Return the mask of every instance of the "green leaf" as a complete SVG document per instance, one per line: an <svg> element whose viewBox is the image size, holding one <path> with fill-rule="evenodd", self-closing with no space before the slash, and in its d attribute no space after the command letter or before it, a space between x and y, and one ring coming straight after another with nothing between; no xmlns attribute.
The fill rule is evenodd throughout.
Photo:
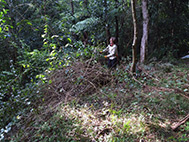
<svg viewBox="0 0 189 142"><path fill-rule="evenodd" d="M32 23L31 22L27 22L28 25L32 25Z"/></svg>
<svg viewBox="0 0 189 142"><path fill-rule="evenodd" d="M47 45L48 43L49 42L44 42L44 45Z"/></svg>
<svg viewBox="0 0 189 142"><path fill-rule="evenodd" d="M41 74L40 75L36 75L36 79L39 78L44 78L46 76Z"/></svg>
<svg viewBox="0 0 189 142"><path fill-rule="evenodd" d="M41 35L41 37L43 38L47 35L45 34Z"/></svg>
<svg viewBox="0 0 189 142"><path fill-rule="evenodd" d="M53 83L52 82L52 80L49 80L49 84Z"/></svg>
<svg viewBox="0 0 189 142"><path fill-rule="evenodd" d="M4 14L7 14L7 10L3 9Z"/></svg>
<svg viewBox="0 0 189 142"><path fill-rule="evenodd" d="M71 43L73 41L69 38L66 39Z"/></svg>
<svg viewBox="0 0 189 142"><path fill-rule="evenodd" d="M80 53L76 53L76 57L79 57L80 55Z"/></svg>
<svg viewBox="0 0 189 142"><path fill-rule="evenodd" d="M21 65L25 68L27 66L24 64Z"/></svg>
<svg viewBox="0 0 189 142"><path fill-rule="evenodd" d="M9 75L13 75L13 73L6 71L4 71L1 73Z"/></svg>

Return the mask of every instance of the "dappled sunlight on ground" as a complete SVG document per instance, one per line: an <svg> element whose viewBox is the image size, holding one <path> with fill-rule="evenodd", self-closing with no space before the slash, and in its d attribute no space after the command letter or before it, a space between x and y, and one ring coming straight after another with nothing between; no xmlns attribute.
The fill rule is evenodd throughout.
<svg viewBox="0 0 189 142"><path fill-rule="evenodd" d="M60 107L58 114L63 117L73 120L76 122L72 125L79 127L81 133L87 137L90 137L90 139L95 140L103 139L104 142L104 140L111 141L116 137L116 138L120 138L127 137L128 141L130 137L132 140L134 135L135 140L137 140L141 138L146 138L159 141L158 140L158 133L156 134L155 132L151 133L150 132L152 129L157 131L161 131L161 129L169 129L170 122L168 121L163 122L157 119L156 122L151 118L151 120L145 118L148 117L143 112L135 114L136 113L127 113L129 112L123 113L121 110L120 112L110 108L109 109L104 106L105 107L97 110L96 110L92 104L85 104L81 105L77 105L77 107L73 107L70 105L64 105ZM75 133L75 136L78 135L78 130L72 130L71 133Z"/></svg>
<svg viewBox="0 0 189 142"><path fill-rule="evenodd" d="M108 136L111 132L112 137L115 136L133 135L145 132L145 128L146 130L147 128L144 116L135 114L130 115L126 114L115 114L118 113L114 110L106 109L99 110L95 110L92 105L88 107L85 103L85 105L77 107L78 108L72 107L68 106L70 105L62 106L60 109L59 114L72 120L73 119L78 123L74 125L78 125L83 132L90 136L91 139L98 139L98 137L103 136L103 131L107 131Z"/></svg>
<svg viewBox="0 0 189 142"><path fill-rule="evenodd" d="M96 65L99 70L93 68L88 61L86 64L76 63L75 67L58 71L48 78L52 80L52 81L44 90L43 106L38 108L31 113L30 117L26 118L23 122L19 124L18 128L23 125L27 132L24 136L20 136L23 132L16 137L25 140L45 140L50 141L47 137L51 136L51 140L70 141L108 142L143 141L147 142L154 141L158 142L165 141L170 141L185 140L187 136L186 131L187 131L188 123L187 123L179 128L180 132L173 131L170 126L181 118L188 112L188 101L185 97L188 90L186 90L187 82L187 75L176 79L175 73L160 76L160 74L156 72L156 77L148 76L144 74L135 79L127 72L121 68L109 74L107 70ZM186 70L177 72L175 69L175 72L182 74L186 74ZM179 92L175 89L172 84L173 84L181 91ZM77 69L78 66L83 69L79 71ZM146 83L141 87L142 82ZM167 76L167 81L163 78Z"/></svg>

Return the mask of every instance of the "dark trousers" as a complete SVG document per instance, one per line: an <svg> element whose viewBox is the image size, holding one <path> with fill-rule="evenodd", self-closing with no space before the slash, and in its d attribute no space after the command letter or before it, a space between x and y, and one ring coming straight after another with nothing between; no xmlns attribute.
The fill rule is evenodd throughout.
<svg viewBox="0 0 189 142"><path fill-rule="evenodd" d="M117 63L117 58L116 58L112 60L110 58L108 61L108 68L115 68Z"/></svg>

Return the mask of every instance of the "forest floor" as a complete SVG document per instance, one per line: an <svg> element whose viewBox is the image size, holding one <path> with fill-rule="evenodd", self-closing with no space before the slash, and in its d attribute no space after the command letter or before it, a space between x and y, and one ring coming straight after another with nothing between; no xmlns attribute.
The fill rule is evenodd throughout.
<svg viewBox="0 0 189 142"><path fill-rule="evenodd" d="M19 122L15 125L10 133L6 136L6 140L11 141L29 141L33 142L42 141L55 141L72 142L76 141L89 142L128 142L142 142L179 141L189 141L189 122L185 122L173 131L172 127L177 122L189 114L189 69L187 63L180 63L175 65L167 63L158 63L141 66L135 75L131 73L125 63L119 64L116 70L110 70L103 66L90 60L84 62L78 62L69 67L60 69L49 75L49 83L43 86L42 93L42 99L35 104L35 109L32 109L31 112L21 117Z"/></svg>

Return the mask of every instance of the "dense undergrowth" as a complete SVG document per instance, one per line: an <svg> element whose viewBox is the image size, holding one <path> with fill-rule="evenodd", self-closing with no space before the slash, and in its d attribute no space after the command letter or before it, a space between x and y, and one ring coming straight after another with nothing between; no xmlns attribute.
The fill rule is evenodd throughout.
<svg viewBox="0 0 189 142"><path fill-rule="evenodd" d="M5 140L12 141L99 141L105 141L109 142L128 141L188 141L188 129L189 123L187 122L174 131L170 128L172 124L187 115L189 109L188 104L189 82L189 72L187 63L177 62L176 64L164 63L153 63L146 65L140 66L135 76L128 70L130 65L128 60L122 60L115 71L107 69L105 65L99 63L94 54L88 57L92 50L85 50L86 54L84 55L85 59L81 59L81 54L77 52L73 62L70 62L54 70L49 72L42 79L42 83L45 77L45 83L41 85L40 94L41 98L32 102L37 104L27 113L23 115L18 115L11 131L5 135Z"/></svg>
<svg viewBox="0 0 189 142"><path fill-rule="evenodd" d="M16 64L10 59L10 69L4 70L1 67L0 74L0 106L1 104L0 113L0 140L2 140L5 134L11 131L13 125L19 121L21 116L25 115L29 112L38 107L38 100L42 100L41 90L44 86L45 83L50 83L52 80L47 80L47 76L56 70L60 68L70 66L71 62L75 60L85 58L89 58L89 56L95 56L92 53L93 47L89 48L89 47L84 50L84 46L79 42L72 44L68 44L68 46L58 48L56 44L53 44L54 39L49 39L48 43L45 42L42 49L40 50L35 49L31 51L30 47L23 43L22 44L23 48L18 48L18 60ZM44 40L47 41L46 37L44 35ZM16 44L13 45L17 48Z"/></svg>
<svg viewBox="0 0 189 142"><path fill-rule="evenodd" d="M148 63L138 66L136 74L130 73L131 60L128 55L131 55L132 33L133 26L130 1L108 1L92 0L88 1L76 0L72 1L68 0L43 0L33 1L29 0L19 1L21 0L13 1L0 0L0 69L0 141L104 141L111 142L120 141L188 141L188 122L186 122L173 132L171 126L189 113L188 101L189 87L188 81L189 79L188 62L174 61L184 55L188 52L188 24L187 17L188 5L185 1L149 2L149 40ZM116 70L109 70L106 65L103 55L98 54L100 50L104 49L110 35L115 35L119 40L118 44L120 56L124 56L128 58L121 58ZM142 27L142 9L141 1L137 1L137 16L139 27ZM139 28L138 45L140 41L143 28Z"/></svg>

